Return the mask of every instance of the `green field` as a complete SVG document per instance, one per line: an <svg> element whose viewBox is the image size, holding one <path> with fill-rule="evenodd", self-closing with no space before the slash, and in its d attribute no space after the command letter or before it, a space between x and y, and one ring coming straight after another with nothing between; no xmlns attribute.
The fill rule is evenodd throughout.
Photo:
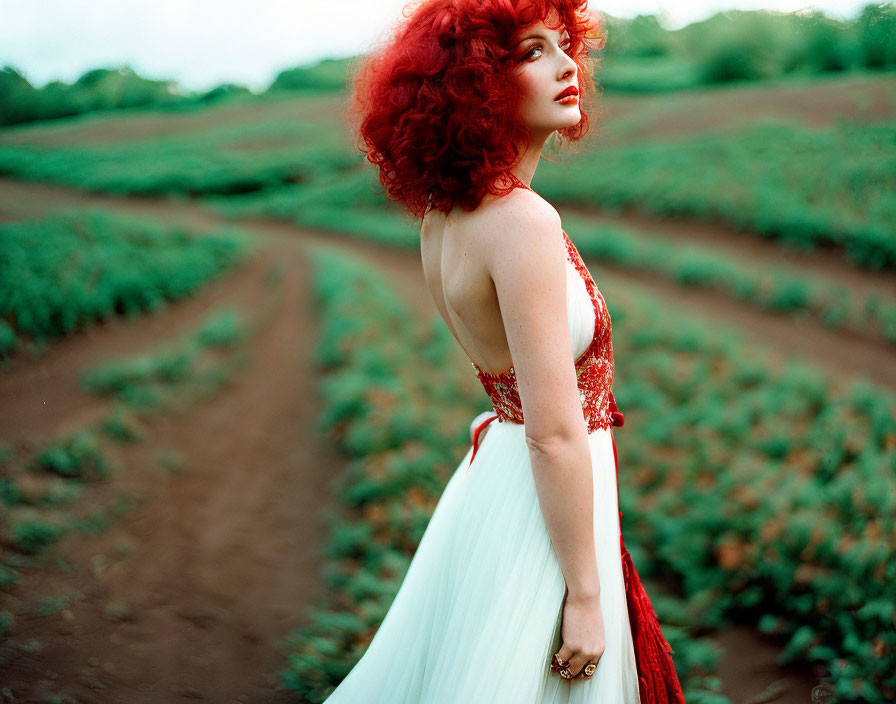
<svg viewBox="0 0 896 704"><path fill-rule="evenodd" d="M290 617L309 616L283 640L279 685L312 702L321 702L360 657L391 603L448 478L469 446L468 421L489 404L468 362L431 303L419 271L419 226L382 192L376 172L345 131L345 60L284 71L261 97L231 86L169 102L157 85L126 73L92 72L75 86L36 92L7 70L0 78L0 105L20 105L0 132L0 379L4 395L0 441L0 584L10 601L0 605L0 666L34 654L53 637L52 618L90 599L100 549L76 537L126 533L133 497L117 490L121 481L148 497L141 520L160 529L181 516L202 516L193 545L221 547L213 568L235 566L230 584L233 621L197 618L206 633L245 626L248 643L265 629L238 620L285 600L243 580L282 585L289 554L269 559L285 532L304 542L310 511L291 508L289 491L310 492L326 523L321 573L293 575L323 584L318 604L290 602ZM837 702L882 702L896 699L893 581L896 577L896 364L896 63L893 6L867 6L855 22L738 11L670 33L648 17L613 25L599 76L607 113L577 154L547 153L531 186L554 205L606 297L614 324L615 395L627 422L617 435L626 544L649 588L690 703L726 704L720 670L746 672L743 653L722 651L713 640L738 626L773 638L780 662L815 673ZM203 555L120 551L158 573ZM71 566L75 590L31 589ZM313 439L289 395L314 405ZM323 499L319 475L300 474L308 457L332 479ZM179 638L160 633L163 655Z"/></svg>

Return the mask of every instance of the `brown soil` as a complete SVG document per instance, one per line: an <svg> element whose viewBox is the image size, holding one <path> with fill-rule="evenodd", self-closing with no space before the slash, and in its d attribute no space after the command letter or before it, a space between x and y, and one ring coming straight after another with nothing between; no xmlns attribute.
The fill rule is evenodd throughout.
<svg viewBox="0 0 896 704"><path fill-rule="evenodd" d="M876 272L850 265L841 250L833 248L819 248L805 252L772 240L757 237L754 233L742 232L717 222L698 221L684 217L661 218L632 207L622 208L617 216L597 210L570 206L558 207L562 215L569 214L588 219L595 224L617 225L624 228L632 235L649 242L675 243L710 253L719 253L734 261L759 270L766 269L780 270L796 276L809 276L847 290L858 301L874 295L891 304L896 303L896 274L891 271ZM879 336L868 334L873 339Z"/></svg>
<svg viewBox="0 0 896 704"><path fill-rule="evenodd" d="M723 86L713 89L702 88L657 95L606 95L603 100L607 110L599 129L599 141L607 146L646 139L683 137L701 133L734 131L766 121L783 122L817 129L829 127L840 119L864 123L892 120L896 115L896 100L893 93L896 82L893 72L879 76L855 74L847 78L839 77L802 84L785 82L735 86ZM623 131L617 130L617 124L623 126Z"/></svg>
<svg viewBox="0 0 896 704"><path fill-rule="evenodd" d="M39 701L48 692L70 695L80 702L161 702L183 697L221 702L284 702L298 699L276 689L275 672L286 664L275 644L293 628L305 622L305 609L323 595L321 546L326 537L317 512L330 503L328 483L343 461L314 429L318 409L312 353L317 324L309 298L307 265L298 239L271 242L256 259L205 290L195 299L177 303L138 324L111 324L57 343L44 360L19 360L0 376L0 437L20 447L96 417L102 406L78 389L76 378L84 366L108 358L152 349L160 339L191 328L210 307L232 301L250 315L260 310L264 325L253 342L251 362L216 396L175 414L151 417L142 422L146 439L134 445L113 447L111 459L119 471L109 482L92 487L76 506L79 517L101 509L122 493L137 499L138 507L114 521L102 536L66 535L57 547L71 569L25 569L22 582L3 603L17 615L12 637L17 643L38 642L36 653L1 646L0 682L20 701ZM76 593L84 595L57 615L29 616L37 595L61 596ZM260 278L274 259L286 265L278 297L271 299ZM184 461L175 473L161 469L160 452L178 452ZM122 546L134 552L123 557L118 551Z"/></svg>
<svg viewBox="0 0 896 704"><path fill-rule="evenodd" d="M285 665L276 643L305 620L305 609L323 594L321 547L326 537L318 515L330 504L328 480L342 471L343 460L314 427L319 408L312 352L317 335L308 277L307 245L323 244L362 257L385 272L418 316L435 316L416 253L392 250L352 238L312 231L279 222L256 219L239 222L267 245L251 262L208 286L196 296L131 324L117 320L56 343L39 359L18 358L0 373L0 440L22 451L101 418L110 406L79 389L83 369L106 359L149 351L162 340L190 330L207 311L230 301L265 322L251 346L251 360L218 395L177 413L144 420L145 441L114 448L112 460L120 470L112 479L89 490L78 506L79 516L103 509L124 492L139 504L100 536L66 535L57 547L71 569L24 570L22 583L3 604L17 614L12 636L17 643L35 642L34 653L0 645L0 682L20 701L39 701L46 692L66 693L80 702L142 703L188 699L275 703L297 699L276 689L275 672ZM820 84L784 90L769 86L667 96L607 97L608 121L639 110L640 125L610 140L699 132L772 116L811 126L829 124L839 116L869 120L893 118L892 78L848 81L833 92ZM706 320L740 329L778 356L798 356L844 377L867 377L886 389L896 389L892 349L868 339L851 338L808 321L795 321L633 271L609 271L599 262L587 262L609 301L624 288L644 290ZM728 648L719 670L725 693L733 702L806 702L815 680L805 669L782 669L774 663L781 646L745 628L733 627L716 639ZM754 261L805 267L859 293L892 291L893 279L855 270L823 254L792 260L778 248L711 224L655 222L631 209L614 218L647 234L716 247ZM43 216L61 207L94 205L205 229L225 222L191 203L87 194L67 188L0 180L0 221ZM40 130L41 144L104 143L208 129L209 112L176 114L144 113ZM248 124L271 117L270 106L221 107L214 124ZM74 593L84 595L56 615L27 616L38 595L61 596ZM271 298L261 279L274 261L286 264L278 298ZM166 451L180 452L184 464L175 472L161 468L159 454ZM342 95L302 108L341 114ZM27 129L3 131L3 143L32 141ZM296 117L295 102L287 100L277 106L285 120ZM616 360L619 378L634 361Z"/></svg>
<svg viewBox="0 0 896 704"><path fill-rule="evenodd" d="M100 416L105 407L79 390L76 379L83 368L100 360L151 348L159 339L190 328L205 311L224 301L236 301L246 311L266 307L260 279L273 261L286 262L283 297L270 324L253 344L253 362L219 396L179 415L152 418L146 432L153 440L116 451L115 464L128 468L107 488L93 492L85 501L98 507L110 501L114 490L140 497L143 502L99 537L67 536L59 547L74 569L67 574L49 569L29 574L19 593L63 594L75 589L87 597L49 618L18 616L14 636L18 641L37 640L43 647L37 654L16 656L0 673L19 697L36 696L50 685L85 702L149 702L172 696L222 701L288 701L290 696L275 689L274 673L285 664L275 643L303 620L304 608L320 595L322 529L315 512L330 503L326 480L339 472L343 460L313 431L317 406L310 353L317 335L308 297L307 263L301 254L307 244L321 244L348 252L389 273L391 282L419 316L435 316L416 253L388 249L349 237L313 232L284 223L255 219L238 223L269 243L250 264L206 288L198 298L178 303L136 324L113 323L56 343L42 360L19 359L0 378L0 395L4 400L0 426L3 438L41 439ZM836 358L827 345L803 345L806 333L786 321L642 276L602 273L601 288L611 299L614 286L637 286L680 302L685 308L766 334L772 348L821 357L835 367L856 361L849 354ZM0 186L0 220L43 215L55 208L88 203L205 229L224 221L190 204L82 194L62 188L6 182ZM774 663L779 649L745 628L735 627L721 638L749 644L749 671L739 658L740 646L729 650L724 660L726 696L744 703L770 688L778 693L764 701L803 702L816 681L804 668L781 668ZM168 477L158 467L158 451L174 449L185 457L182 471ZM118 545L132 545L135 553L123 558L114 555ZM91 556L106 555L104 568L91 567ZM57 413L46 413L44 400L51 399Z"/></svg>
<svg viewBox="0 0 896 704"><path fill-rule="evenodd" d="M606 146L647 138L684 136L712 131L737 130L763 121L774 120L816 128L828 127L840 119L860 122L874 122L896 118L895 78L893 72L880 74L854 74L814 80L805 83L784 81L705 88L657 94L633 95L610 93L600 98L605 109L593 135ZM261 101L225 104L191 112L169 112L161 110L112 111L103 116L96 115L6 128L0 134L0 143L13 145L27 143L45 146L100 145L195 133L201 135L208 132L210 123L217 128L247 126L282 119L285 123L300 119L319 123L321 114L345 121L346 94L338 93L314 98L274 97Z"/></svg>
<svg viewBox="0 0 896 704"><path fill-rule="evenodd" d="M733 704L782 704L832 701L833 691L827 680L820 679L822 671L803 667L783 666L776 662L784 645L783 641L765 635L743 626L735 625L714 635L713 642L726 651L714 673L722 682L722 694L730 699Z"/></svg>
<svg viewBox="0 0 896 704"><path fill-rule="evenodd" d="M768 311L703 290L678 285L649 272L638 270L617 270L585 258L604 295L612 301L614 290L632 286L669 302L682 311L746 333L755 342L782 358L797 357L819 366L845 380L864 378L896 392L896 369L892 345L873 338L849 334L826 327L812 319L797 319ZM868 272L848 266L829 252L798 255L777 249L765 242L747 243L748 236L717 224L672 222L668 229L656 220L630 209L618 218L579 209L576 214L617 222L650 237L673 237L689 243L704 243L760 265L763 261L829 278L851 291L879 294L893 301L893 274ZM226 223L221 218L190 203L135 197L120 198L101 194L84 194L68 188L0 180L0 221L38 216L52 209L88 204L172 222L184 221L193 226L205 228ZM409 301L421 315L437 315L426 288L417 252L391 250L350 236L319 232L287 223L258 218L246 218L236 223L256 233L337 247L388 267L393 282L405 289ZM620 373L624 373L625 360L618 360Z"/></svg>
<svg viewBox="0 0 896 704"><path fill-rule="evenodd" d="M255 102L224 104L204 109L179 113L161 110L111 111L102 116L93 114L78 118L27 124L2 129L0 140L3 144L38 144L49 147L67 147L73 145L102 145L134 141L138 142L149 138L193 134L201 136L208 133L210 123L219 128L250 126L282 119L286 123L303 117L314 118L314 113L304 106L306 102L290 97L279 97ZM339 94L316 99L311 106L316 110L327 110L329 114L340 115L344 98Z"/></svg>

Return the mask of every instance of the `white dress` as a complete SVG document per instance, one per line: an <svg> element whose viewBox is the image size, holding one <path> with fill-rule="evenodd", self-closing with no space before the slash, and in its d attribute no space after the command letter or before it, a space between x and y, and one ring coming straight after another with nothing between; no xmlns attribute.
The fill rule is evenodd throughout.
<svg viewBox="0 0 896 704"><path fill-rule="evenodd" d="M566 680L550 670L550 657L559 650L565 583L539 504L524 432L518 395L511 371L486 375L473 365L494 403L497 418L477 448L471 447L447 483L394 601L362 658L328 698L325 704L639 704L639 686L622 569L618 497L613 441L608 420L612 362L609 316L604 301L574 246L564 231L567 248L567 304L569 333L582 391L583 411L593 410L589 433L593 476L594 534L606 647L592 678Z"/></svg>

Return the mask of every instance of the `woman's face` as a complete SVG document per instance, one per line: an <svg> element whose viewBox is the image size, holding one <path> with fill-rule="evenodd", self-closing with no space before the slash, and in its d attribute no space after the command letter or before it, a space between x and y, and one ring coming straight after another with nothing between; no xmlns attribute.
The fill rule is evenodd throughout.
<svg viewBox="0 0 896 704"><path fill-rule="evenodd" d="M568 53L569 39L565 28L561 26L556 30L548 28L543 22L538 22L518 33L514 40L520 42L512 49L515 62L514 77L520 89L520 114L535 138L546 138L552 131L574 126L581 120L578 96L575 100L556 101L557 95L570 86L578 88L577 65ZM557 24L556 18L548 17L550 24Z"/></svg>

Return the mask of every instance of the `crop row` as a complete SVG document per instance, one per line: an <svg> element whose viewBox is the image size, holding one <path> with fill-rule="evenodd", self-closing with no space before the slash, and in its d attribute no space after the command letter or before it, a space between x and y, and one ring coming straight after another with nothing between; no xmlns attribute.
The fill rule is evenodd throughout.
<svg viewBox="0 0 896 704"><path fill-rule="evenodd" d="M544 163L533 187L553 202L612 209L630 204L659 215L677 215L724 222L768 238L808 249L824 246L840 247L855 264L871 269L896 269L896 180L893 123L856 123L843 120L830 128L811 130L789 123L770 123L677 139L655 138L635 144L605 146L596 141L584 155L562 164ZM42 145L42 128L22 132L0 146L0 174L22 179L66 184L76 188L118 194L172 194L248 198L248 202L270 204L267 214L278 218L297 211L292 202L310 188L319 192L319 203L363 209L371 204L370 194L356 201L340 202L340 189L326 187L331 179L341 180L366 169L337 126L307 118L284 122L276 113L249 126L229 127L120 143L63 147ZM375 197L372 204L382 209L384 202ZM266 146L273 139L277 147Z"/></svg>
<svg viewBox="0 0 896 704"><path fill-rule="evenodd" d="M627 425L619 435L621 504L629 547L643 576L676 581L686 606L656 600L684 672L706 657L706 648L690 637L677 639L687 625L724 628L736 619L784 639L784 661L825 664L839 701L883 702L894 693L894 601L887 588L896 576L893 551L896 544L896 400L864 383L834 380L796 361L780 363L737 333L712 328L657 306L652 300L627 293L610 301L617 363L615 393ZM317 290L322 305L324 329L319 360L325 371L323 428L332 431L353 458L344 476L333 482L339 510L328 516L332 534L328 545L327 600L311 612L311 624L288 637L289 667L281 673L284 684L319 702L360 657L392 600L441 490L454 467L446 458L460 456L478 388L470 389L468 369L440 320L424 336L407 322L410 318L381 279L339 255L319 256ZM693 674L688 677L689 701L709 701L718 696Z"/></svg>
<svg viewBox="0 0 896 704"><path fill-rule="evenodd" d="M133 317L140 313L158 310L167 302L187 297L246 257L250 241L230 227L202 237L178 228L166 228L150 221L94 210L60 212L42 220L0 224L0 358L10 355L18 346L26 346L35 354L45 348L47 342L116 315Z"/></svg>
<svg viewBox="0 0 896 704"><path fill-rule="evenodd" d="M116 459L111 443L133 443L145 439L141 416L167 412L171 406L184 404L215 393L247 360L246 342L253 330L234 308L220 308L203 318L195 329L141 356L101 364L84 371L79 383L85 391L114 397L118 403L106 416L95 423L48 442L17 441L14 445L0 445L0 589L5 593L0 612L0 640L11 639L6 645L15 645L15 618L25 610L20 603L14 614L11 603L38 600L32 612L40 617L59 610L50 606L53 596L21 591L22 570L50 565L66 566L67 551L55 545L69 533L105 533L112 519L130 510L141 499L118 491L110 503L86 515L79 504L94 487L111 481L125 466ZM177 471L183 459L177 453L166 451L157 454L159 463L169 471Z"/></svg>
<svg viewBox="0 0 896 704"><path fill-rule="evenodd" d="M635 144L601 148L563 163L544 163L538 174L536 189L552 202L601 207L611 210L631 205L660 216L677 215L724 222L777 241L808 250L824 246L841 248L853 263L872 270L896 269L896 125L889 122L866 124L842 120L831 128L812 130L785 123L768 123L731 132L721 131L674 140L654 138Z"/></svg>
<svg viewBox="0 0 896 704"><path fill-rule="evenodd" d="M863 380L830 377L796 359L778 360L739 331L728 331L690 319L633 292L622 292L609 303L613 319L617 401L627 421L618 439L623 510L640 542L654 547L654 565L664 573L677 575L684 598L700 613L699 621L722 624L722 618L739 618L786 639L782 661L823 662L829 673L839 701L883 702L896 695L896 603L890 586L896 578L896 398Z"/></svg>
<svg viewBox="0 0 896 704"><path fill-rule="evenodd" d="M862 336L873 337L896 345L896 305L873 293L862 300L845 287L832 284L829 280L774 265L750 265L709 249L651 240L634 235L628 228L605 225L597 226L581 217L566 217L564 221L582 254L608 266L618 266L657 273L681 285L710 290L760 309L781 313L806 315L833 329L845 329Z"/></svg>
<svg viewBox="0 0 896 704"><path fill-rule="evenodd" d="M706 289L762 310L814 319L821 325L896 344L896 304L876 294L860 297L849 289L789 267L751 265L718 251L668 242L652 241L623 226L596 225L586 217L566 215L564 226L584 256L608 267L617 266L656 273L683 286ZM277 215L307 227L356 236L419 252L418 230L398 214L378 208L370 193L373 185L365 178L333 178L318 185L310 185L302 189L258 194L240 199L216 199L213 204L224 216L231 217Z"/></svg>
<svg viewBox="0 0 896 704"><path fill-rule="evenodd" d="M280 674L282 684L312 702L322 702L363 654L396 594L443 489L469 446L469 422L488 403L477 380L458 356L458 348L440 319L420 327L380 274L371 271L362 262L322 249L315 251L315 287L322 314L322 332L316 359L324 373L320 388L324 401L319 427L330 433L351 458L344 473L331 482L336 507L324 514L331 534L326 546L326 597L309 611L309 624L293 631L284 641L289 663ZM651 592L674 653L690 702L728 702L712 691L719 683L694 671L697 667L710 668L720 654L711 643L693 637L690 618L680 601ZM641 554L637 559L640 570L650 557Z"/></svg>

